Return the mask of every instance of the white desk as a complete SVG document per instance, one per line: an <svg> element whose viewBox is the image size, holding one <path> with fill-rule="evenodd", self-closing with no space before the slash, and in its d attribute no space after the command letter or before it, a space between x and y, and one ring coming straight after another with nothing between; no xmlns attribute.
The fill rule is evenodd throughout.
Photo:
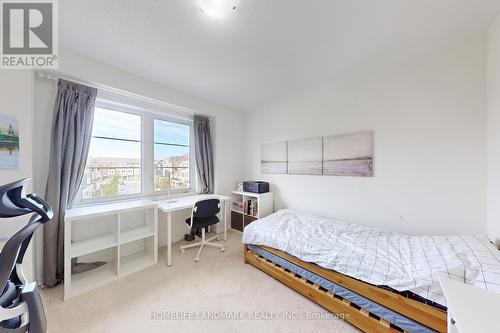
<svg viewBox="0 0 500 333"><path fill-rule="evenodd" d="M468 285L458 281L449 279L447 274L439 274L439 280L447 301L448 309L448 332L470 333L481 332L499 332L498 311L500 307L500 294ZM455 320L455 325L451 324L451 319Z"/></svg>
<svg viewBox="0 0 500 333"><path fill-rule="evenodd" d="M208 198L216 198L220 200L222 204L222 212L224 223L224 240L227 240L227 225L226 208L226 204L229 200L229 197L225 196L217 195L196 195L190 196L176 198L174 202L158 201L158 206L159 210L167 214L167 257L166 262L167 266L172 266L171 251L172 253L171 244L172 246L171 232L172 212L187 209L191 209L196 202L203 199Z"/></svg>

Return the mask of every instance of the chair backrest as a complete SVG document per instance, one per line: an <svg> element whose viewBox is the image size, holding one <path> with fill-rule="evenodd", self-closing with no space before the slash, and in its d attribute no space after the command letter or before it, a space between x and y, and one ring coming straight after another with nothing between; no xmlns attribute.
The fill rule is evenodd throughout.
<svg viewBox="0 0 500 333"><path fill-rule="evenodd" d="M17 181L7 184L0 186L0 217L5 218L23 215L33 212L26 208L21 204L23 187L28 183L29 179L22 179Z"/></svg>
<svg viewBox="0 0 500 333"><path fill-rule="evenodd" d="M203 218L215 216L220 212L220 200L215 198L211 198L209 199L204 199L199 201L194 204L192 214L193 218Z"/></svg>
<svg viewBox="0 0 500 333"><path fill-rule="evenodd" d="M27 248L32 238L34 231L43 223L50 221L53 216L53 211L49 204L35 194L30 194L25 197L22 196L23 188L30 179L21 179L23 180L0 186L0 217L6 218L24 215L34 213L27 224L8 240L0 253L0 293L3 291L9 280L15 284L24 283L24 277L18 275L16 270L14 269L16 264L22 264L23 259Z"/></svg>
<svg viewBox="0 0 500 333"><path fill-rule="evenodd" d="M10 281L17 285L25 283L24 276L19 276L17 271L15 269L15 264L22 264L23 257L35 231L41 224L41 217L35 214L30 218L30 222L9 239L4 246L0 255L0 292L3 291L8 282Z"/></svg>

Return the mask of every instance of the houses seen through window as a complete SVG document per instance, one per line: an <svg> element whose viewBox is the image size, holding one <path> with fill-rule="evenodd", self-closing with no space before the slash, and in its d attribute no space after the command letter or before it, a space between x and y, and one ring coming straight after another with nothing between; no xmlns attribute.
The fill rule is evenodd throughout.
<svg viewBox="0 0 500 333"><path fill-rule="evenodd" d="M190 170L189 166L190 158L190 126L178 123L155 119L154 122L154 191L164 191L170 189L176 191L189 190L190 186Z"/></svg>
<svg viewBox="0 0 500 333"><path fill-rule="evenodd" d="M91 142L84 177L80 191L80 195L83 200L141 193L141 176L142 172L141 153L141 116L133 114L100 108L96 107L95 111Z"/></svg>

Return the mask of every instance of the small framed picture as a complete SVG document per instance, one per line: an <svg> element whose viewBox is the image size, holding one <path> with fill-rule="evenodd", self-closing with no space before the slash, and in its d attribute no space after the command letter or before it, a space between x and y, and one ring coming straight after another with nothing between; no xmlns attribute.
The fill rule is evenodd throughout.
<svg viewBox="0 0 500 333"><path fill-rule="evenodd" d="M0 116L0 169L14 169L19 168L19 127L18 120L2 116Z"/></svg>

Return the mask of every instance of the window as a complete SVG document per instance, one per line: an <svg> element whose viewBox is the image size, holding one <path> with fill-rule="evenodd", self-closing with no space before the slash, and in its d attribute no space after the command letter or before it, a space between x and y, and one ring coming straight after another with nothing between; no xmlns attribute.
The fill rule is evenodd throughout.
<svg viewBox="0 0 500 333"><path fill-rule="evenodd" d="M192 128L188 125L156 119L154 121L154 191L164 191L169 189L173 191L178 191L189 190L190 186L190 134Z"/></svg>
<svg viewBox="0 0 500 333"><path fill-rule="evenodd" d="M83 180L78 195L76 205L82 205L127 198L135 198L147 196L164 195L170 190L174 193L188 192L196 188L196 177L194 169L194 156L192 148L193 124L192 119L177 116L174 118L163 110L159 110L150 105L142 105L134 101L98 98L96 104L90 148Z"/></svg>
<svg viewBox="0 0 500 333"><path fill-rule="evenodd" d="M122 112L96 107L94 117L92 135L84 177L80 191L81 200L85 200L136 194L142 193L142 174L141 143L142 139L141 130L141 116L139 115Z"/></svg>

